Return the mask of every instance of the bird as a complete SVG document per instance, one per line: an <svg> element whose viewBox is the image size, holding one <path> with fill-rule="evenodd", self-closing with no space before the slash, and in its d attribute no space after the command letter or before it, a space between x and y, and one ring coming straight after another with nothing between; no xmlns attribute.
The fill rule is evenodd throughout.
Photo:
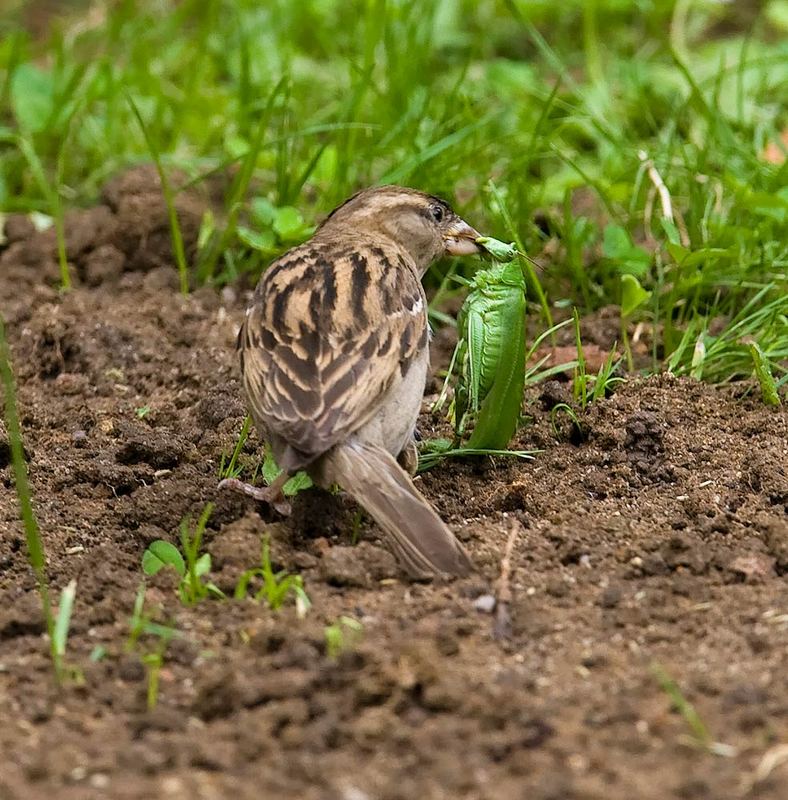
<svg viewBox="0 0 788 800"><path fill-rule="evenodd" d="M446 255L469 255L480 252L478 231L458 216L444 199L417 190L391 184L361 190L330 212L309 240L283 254L262 273L241 326L237 343L244 391L254 424L270 446L281 473L267 488L227 478L221 484L283 509L282 487L289 477L303 469L320 488L339 486L364 507L386 535L384 539L408 575L417 579L466 575L473 569L469 555L412 481L417 460L414 436L428 373L430 332L427 301L421 279L432 262Z"/></svg>

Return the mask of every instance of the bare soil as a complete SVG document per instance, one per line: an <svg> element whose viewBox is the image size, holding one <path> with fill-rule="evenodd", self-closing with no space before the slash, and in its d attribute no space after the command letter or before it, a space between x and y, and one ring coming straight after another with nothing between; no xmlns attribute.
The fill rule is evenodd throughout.
<svg viewBox="0 0 788 800"><path fill-rule="evenodd" d="M244 415L233 345L247 296L243 287L179 296L160 191L148 169L123 175L106 188L102 206L68 215L68 253L77 287L66 295L58 294L54 236L13 217L0 256L0 303L12 347L32 483L56 593L73 578L79 582L67 658L84 672L84 683L54 690L33 577L27 563L4 430L0 429L0 792L2 800L122 798L299 798L303 800L519 799L578 800L785 798L788 794L788 428L785 411L765 408L749 383L717 388L666 376L630 382L582 416L580 433L562 419L554 432L549 411L568 394L566 383L551 383L528 394L519 446L544 450L532 463L506 459L445 463L419 479L422 489L465 543L479 568L475 576L448 584L407 583L365 519L353 545L355 507L348 499L310 492L298 497L292 517L283 520L245 498L217 491L219 463L235 443ZM275 564L301 574L314 607L302 620L289 605L277 614L250 600L181 605L167 573L148 582L147 608L183 633L166 650L157 707L146 710L147 669L140 658L156 646L149 636L127 652L129 622L146 546L157 537L174 540L182 517L197 517L207 501L216 503L206 536L218 586L231 593L240 572L258 563L261 534L270 532ZM489 608L511 525L519 525L512 563L511 638L497 641ZM326 653L325 629L343 614L361 621L364 634L336 659ZM709 733L703 744L655 677L655 664L674 679ZM187 247L193 247L203 201L187 194L178 201ZM588 340L604 348L618 327L608 314L587 323ZM443 428L425 405L420 427L424 438ZM259 459L261 443L252 436L242 457L247 465ZM94 663L89 656L99 644L107 654Z"/></svg>

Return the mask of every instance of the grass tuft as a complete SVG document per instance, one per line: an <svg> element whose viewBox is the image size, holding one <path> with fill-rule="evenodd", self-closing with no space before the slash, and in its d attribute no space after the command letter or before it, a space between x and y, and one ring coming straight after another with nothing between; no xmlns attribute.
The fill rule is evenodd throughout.
<svg viewBox="0 0 788 800"><path fill-rule="evenodd" d="M210 596L223 599L225 595L211 580L205 580L211 569L211 557L209 553L201 553L202 540L208 521L213 510L213 504L208 502L193 529L189 517L182 519L179 530L181 550L171 543L164 540L156 540L143 552L142 567L145 576L151 576L168 567L174 570L179 577L178 595L183 605L193 605Z"/></svg>
<svg viewBox="0 0 788 800"><path fill-rule="evenodd" d="M260 566L249 569L243 572L239 579L234 592L235 599L245 599L248 595L253 581L259 582L259 586L252 596L256 602L265 601L272 611L276 611L280 609L289 595L294 595L298 616L304 616L312 605L303 587L303 580L300 575L290 574L285 570L274 571L270 556L270 544L269 535L262 537L261 549Z"/></svg>

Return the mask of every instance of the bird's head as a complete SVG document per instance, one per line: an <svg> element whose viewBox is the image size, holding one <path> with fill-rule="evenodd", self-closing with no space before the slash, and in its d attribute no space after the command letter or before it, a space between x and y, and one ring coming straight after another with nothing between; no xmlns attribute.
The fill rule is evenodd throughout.
<svg viewBox="0 0 788 800"><path fill-rule="evenodd" d="M468 255L481 251L475 240L481 235L458 216L443 199L409 188L390 185L361 191L336 208L323 223L320 230L324 235L339 234L343 231L352 231L356 234L387 237L408 252L422 273L432 261L444 255Z"/></svg>

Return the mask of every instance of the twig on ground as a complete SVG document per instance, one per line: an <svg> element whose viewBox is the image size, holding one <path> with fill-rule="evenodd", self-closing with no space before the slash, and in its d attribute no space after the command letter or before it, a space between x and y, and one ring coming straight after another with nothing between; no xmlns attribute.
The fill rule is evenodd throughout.
<svg viewBox="0 0 788 800"><path fill-rule="evenodd" d="M510 530L501 564L500 576L496 588L496 605L493 620L493 638L499 641L512 638L512 624L510 608L512 600L512 593L510 581L511 569L511 558L517 534L522 526L518 520L510 518Z"/></svg>

